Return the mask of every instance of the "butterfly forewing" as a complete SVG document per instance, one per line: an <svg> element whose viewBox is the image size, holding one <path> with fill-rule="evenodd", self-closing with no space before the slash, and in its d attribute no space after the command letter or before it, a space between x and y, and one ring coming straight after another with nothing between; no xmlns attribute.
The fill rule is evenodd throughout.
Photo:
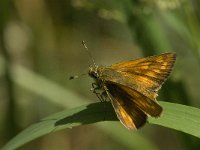
<svg viewBox="0 0 200 150"><path fill-rule="evenodd" d="M153 100L157 97L157 92L160 88L169 75L172 69L176 56L174 53L167 53L163 54L140 59L124 62L119 63L115 64L110 67L107 67L102 69L102 78L106 81L115 83L123 85L135 90L141 93L147 97Z"/></svg>
<svg viewBox="0 0 200 150"><path fill-rule="evenodd" d="M129 78L129 82L138 84L139 85L146 88L147 90L151 91L155 91L159 90L164 81L166 80L170 73L174 64L176 58L176 54L174 53L164 53L164 54L153 56L148 57L135 60L126 62L118 63L111 66L111 68L121 73L122 76L127 76L125 77Z"/></svg>

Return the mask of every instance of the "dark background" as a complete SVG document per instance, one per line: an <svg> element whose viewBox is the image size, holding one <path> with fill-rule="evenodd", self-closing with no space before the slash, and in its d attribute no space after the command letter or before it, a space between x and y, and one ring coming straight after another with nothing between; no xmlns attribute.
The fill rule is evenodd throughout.
<svg viewBox="0 0 200 150"><path fill-rule="evenodd" d="M87 53L81 44L82 39L86 41L87 45L97 64L108 65L125 60L130 60L141 57L168 52L177 52L177 60L174 69L170 78L159 93L159 100L166 101L199 107L200 85L200 10L200 2L197 0L127 0L122 1L118 0L64 0L1 0L0 9L0 147L20 131L44 117L67 108L72 108L90 102L98 102L97 97L90 92L92 80L87 76L83 75L78 79L70 81L67 79L72 75L77 75L86 74L88 67L92 62ZM148 125L136 132L128 131L119 123L104 122L95 124L82 126L53 133L38 139L26 145L22 149L37 149L41 150L50 149L69 149L74 150L85 149L132 149L130 145L140 145L140 147L134 149L164 149L162 150L174 149L178 150L197 149L200 147L200 140L189 135L172 130L163 127ZM125 132L131 132L133 138L136 134L141 137L137 140L127 139ZM151 146L144 144L143 139ZM121 130L114 129L119 127ZM116 130L111 133L110 130Z"/></svg>

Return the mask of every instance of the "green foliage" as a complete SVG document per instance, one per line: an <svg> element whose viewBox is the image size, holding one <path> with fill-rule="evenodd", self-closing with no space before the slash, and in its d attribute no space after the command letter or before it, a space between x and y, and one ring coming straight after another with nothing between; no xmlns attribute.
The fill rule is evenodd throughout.
<svg viewBox="0 0 200 150"><path fill-rule="evenodd" d="M63 111L50 116L43 119L37 123L32 125L20 133L8 143L4 146L3 150L10 150L15 149L21 146L26 143L46 134L67 128L70 128L82 125L94 123L102 121L116 121L118 120L112 107L109 102L102 103L98 102L100 103L95 103L87 105L83 105L83 106L72 109L66 110ZM149 124L155 124L159 125L180 131L184 132L197 137L200 138L200 109L194 108L195 107L186 106L178 104L164 102L160 102L164 109L163 115L159 118L149 118Z"/></svg>

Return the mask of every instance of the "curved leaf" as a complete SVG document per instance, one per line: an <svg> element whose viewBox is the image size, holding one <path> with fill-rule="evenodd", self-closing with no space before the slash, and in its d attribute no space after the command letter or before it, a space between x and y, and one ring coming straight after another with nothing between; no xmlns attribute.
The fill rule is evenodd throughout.
<svg viewBox="0 0 200 150"><path fill-rule="evenodd" d="M116 121L118 120L110 103L108 102L103 103L97 102L99 103L93 103L88 105L84 105L73 109L63 111L55 114L43 119L39 122L32 125L20 133L4 146L2 150L8 150L15 149L30 141L35 139L43 135L63 129L78 126L85 124L89 124L98 122L103 121ZM192 135L200 138L200 109L194 108L195 107L186 106L178 104L164 102L160 102L164 109L163 115L159 118L149 118L149 123L154 124L160 125L166 127L178 130Z"/></svg>

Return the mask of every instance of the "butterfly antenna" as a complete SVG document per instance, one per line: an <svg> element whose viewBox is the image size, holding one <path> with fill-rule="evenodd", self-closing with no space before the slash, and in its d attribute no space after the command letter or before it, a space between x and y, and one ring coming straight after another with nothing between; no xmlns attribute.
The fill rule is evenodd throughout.
<svg viewBox="0 0 200 150"><path fill-rule="evenodd" d="M83 39L82 44L86 50L94 65L95 67L96 65L94 58L92 56L92 55L89 50L87 46L85 41Z"/></svg>
<svg viewBox="0 0 200 150"><path fill-rule="evenodd" d="M71 76L70 75L69 80L77 79L81 76L83 76L87 75L85 72L83 75L82 73L79 77L78 75Z"/></svg>

